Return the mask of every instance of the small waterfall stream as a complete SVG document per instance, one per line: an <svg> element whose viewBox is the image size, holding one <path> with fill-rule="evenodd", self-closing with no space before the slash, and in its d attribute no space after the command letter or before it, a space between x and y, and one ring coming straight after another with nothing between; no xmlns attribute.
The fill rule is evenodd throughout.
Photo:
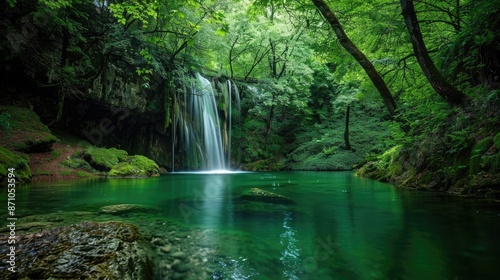
<svg viewBox="0 0 500 280"><path fill-rule="evenodd" d="M175 133L173 134L177 141L174 142L176 154L180 159L179 161L183 169L194 170L221 170L230 168L231 156L231 136L233 101L233 96L238 110L239 110L240 100L239 93L237 87L230 80L219 84L219 90L206 78L197 73L191 86L183 92L177 94L175 108Z"/></svg>

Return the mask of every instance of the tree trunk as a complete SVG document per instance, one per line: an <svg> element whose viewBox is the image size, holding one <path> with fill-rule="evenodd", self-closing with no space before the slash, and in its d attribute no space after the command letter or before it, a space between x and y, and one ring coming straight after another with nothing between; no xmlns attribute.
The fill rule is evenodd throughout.
<svg viewBox="0 0 500 280"><path fill-rule="evenodd" d="M328 22L332 28L341 44L356 60L361 65L380 94L386 107L391 115L394 115L397 106L390 91L382 77L376 70L373 65L364 54L361 50L359 50L355 44L349 39L342 26L335 15L323 0L311 0Z"/></svg>
<svg viewBox="0 0 500 280"><path fill-rule="evenodd" d="M455 105L462 105L466 99L466 96L445 80L431 59L428 51L425 45L419 25L413 3L413 0L400 0L403 15L411 40L415 55L422 70L429 82L436 92L450 104Z"/></svg>
<svg viewBox="0 0 500 280"><path fill-rule="evenodd" d="M347 150L351 150L351 147L349 139L349 125L350 109L350 105L348 105L346 111L345 128L344 134L345 148Z"/></svg>

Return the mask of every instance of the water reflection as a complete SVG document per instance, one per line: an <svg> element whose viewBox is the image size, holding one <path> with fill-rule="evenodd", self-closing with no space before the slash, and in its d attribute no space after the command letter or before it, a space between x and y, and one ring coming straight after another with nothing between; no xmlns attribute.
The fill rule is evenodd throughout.
<svg viewBox="0 0 500 280"><path fill-rule="evenodd" d="M303 271L299 257L300 257L300 250L295 244L299 241L295 238L296 232L290 225L290 222L293 220L291 212L284 212L285 216L283 222L283 227L285 231L280 235L280 243L283 248L281 252L280 262L283 266L283 272L285 279L292 279L290 280L300 279L299 276Z"/></svg>
<svg viewBox="0 0 500 280"><path fill-rule="evenodd" d="M240 257L236 259L231 259L223 260L219 261L216 265L217 269L212 276L213 279L235 279L239 280L252 279L256 279L254 278L260 274L252 267L250 265L247 258Z"/></svg>
<svg viewBox="0 0 500 280"><path fill-rule="evenodd" d="M213 279L456 279L500 279L499 256L500 239L496 238L500 229L500 209L497 204L489 206L480 201L472 201L428 193L398 189L371 180L353 177L351 173L300 172L256 173L234 174L171 174L145 180L95 180L91 181L36 184L19 187L16 192L16 212L20 217L37 214L48 214L59 211L83 211L96 214L102 206L127 203L158 207L161 213L133 213L117 216L98 215L102 218L111 219L119 218L131 223L151 219L151 230L161 230L157 225L167 221L173 221L196 231L200 229L209 233L192 242L214 250L217 261L207 254L208 264L213 265ZM243 203L239 198L242 193L254 186L289 197L296 203L284 206L261 202ZM0 192L0 201L6 201L6 192ZM27 220L18 225L29 225Z"/></svg>
<svg viewBox="0 0 500 280"><path fill-rule="evenodd" d="M224 195L224 191L227 184L223 181L229 177L215 175L213 176L205 176L204 185L201 192L199 189L195 189L195 198L201 202L200 207L203 212L199 214L202 215L203 224L204 228L219 228L222 223L222 212L224 206L230 206L226 204L231 203L231 199L228 199L225 203Z"/></svg>

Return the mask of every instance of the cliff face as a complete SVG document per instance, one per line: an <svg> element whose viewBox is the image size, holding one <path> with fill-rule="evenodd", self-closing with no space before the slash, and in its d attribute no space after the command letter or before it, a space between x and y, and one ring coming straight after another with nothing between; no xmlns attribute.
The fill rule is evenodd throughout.
<svg viewBox="0 0 500 280"><path fill-rule="evenodd" d="M111 64L86 88L87 94L83 100L76 97L65 98L61 120L58 125L63 129L70 131L96 146L108 147L114 147L127 150L131 154L140 154L151 158L168 169L171 167L170 130L164 127L164 82L159 77L144 85L138 77L128 74L126 69L122 69L115 65Z"/></svg>
<svg viewBox="0 0 500 280"><path fill-rule="evenodd" d="M33 110L39 115L42 122L52 128L69 131L97 146L108 147L120 147L127 150L130 154L140 154L150 157L167 168L171 161L169 153L170 133L164 127L164 79L167 75L160 62L154 62L155 75L138 73L138 68L150 70L152 61L146 60L140 51L155 47L147 44L141 34L127 29L116 21L111 14L88 4L93 2L75 3L66 9L61 9L35 1L17 1L16 6L9 6L6 2L0 4L0 63L4 66L0 68L0 105L10 105Z"/></svg>

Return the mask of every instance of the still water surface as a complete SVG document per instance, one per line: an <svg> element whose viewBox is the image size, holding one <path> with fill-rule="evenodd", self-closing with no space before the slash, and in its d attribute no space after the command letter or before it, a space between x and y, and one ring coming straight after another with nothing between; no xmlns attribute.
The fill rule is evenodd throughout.
<svg viewBox="0 0 500 280"><path fill-rule="evenodd" d="M201 174L171 174L149 179L116 179L34 184L17 188L17 209L29 209L30 214L77 211L97 211L100 206L127 203L142 204L157 207L159 213L151 213L152 218L170 220L196 230L210 229L212 242L220 248L220 254L231 258L233 263L230 267L221 267L221 272L213 278L239 279L500 279L500 208L496 205L474 200L451 197L440 194L399 189L387 184L353 176L351 172L275 172L269 173ZM285 205L242 201L241 193L256 187L289 197L294 203Z"/></svg>

